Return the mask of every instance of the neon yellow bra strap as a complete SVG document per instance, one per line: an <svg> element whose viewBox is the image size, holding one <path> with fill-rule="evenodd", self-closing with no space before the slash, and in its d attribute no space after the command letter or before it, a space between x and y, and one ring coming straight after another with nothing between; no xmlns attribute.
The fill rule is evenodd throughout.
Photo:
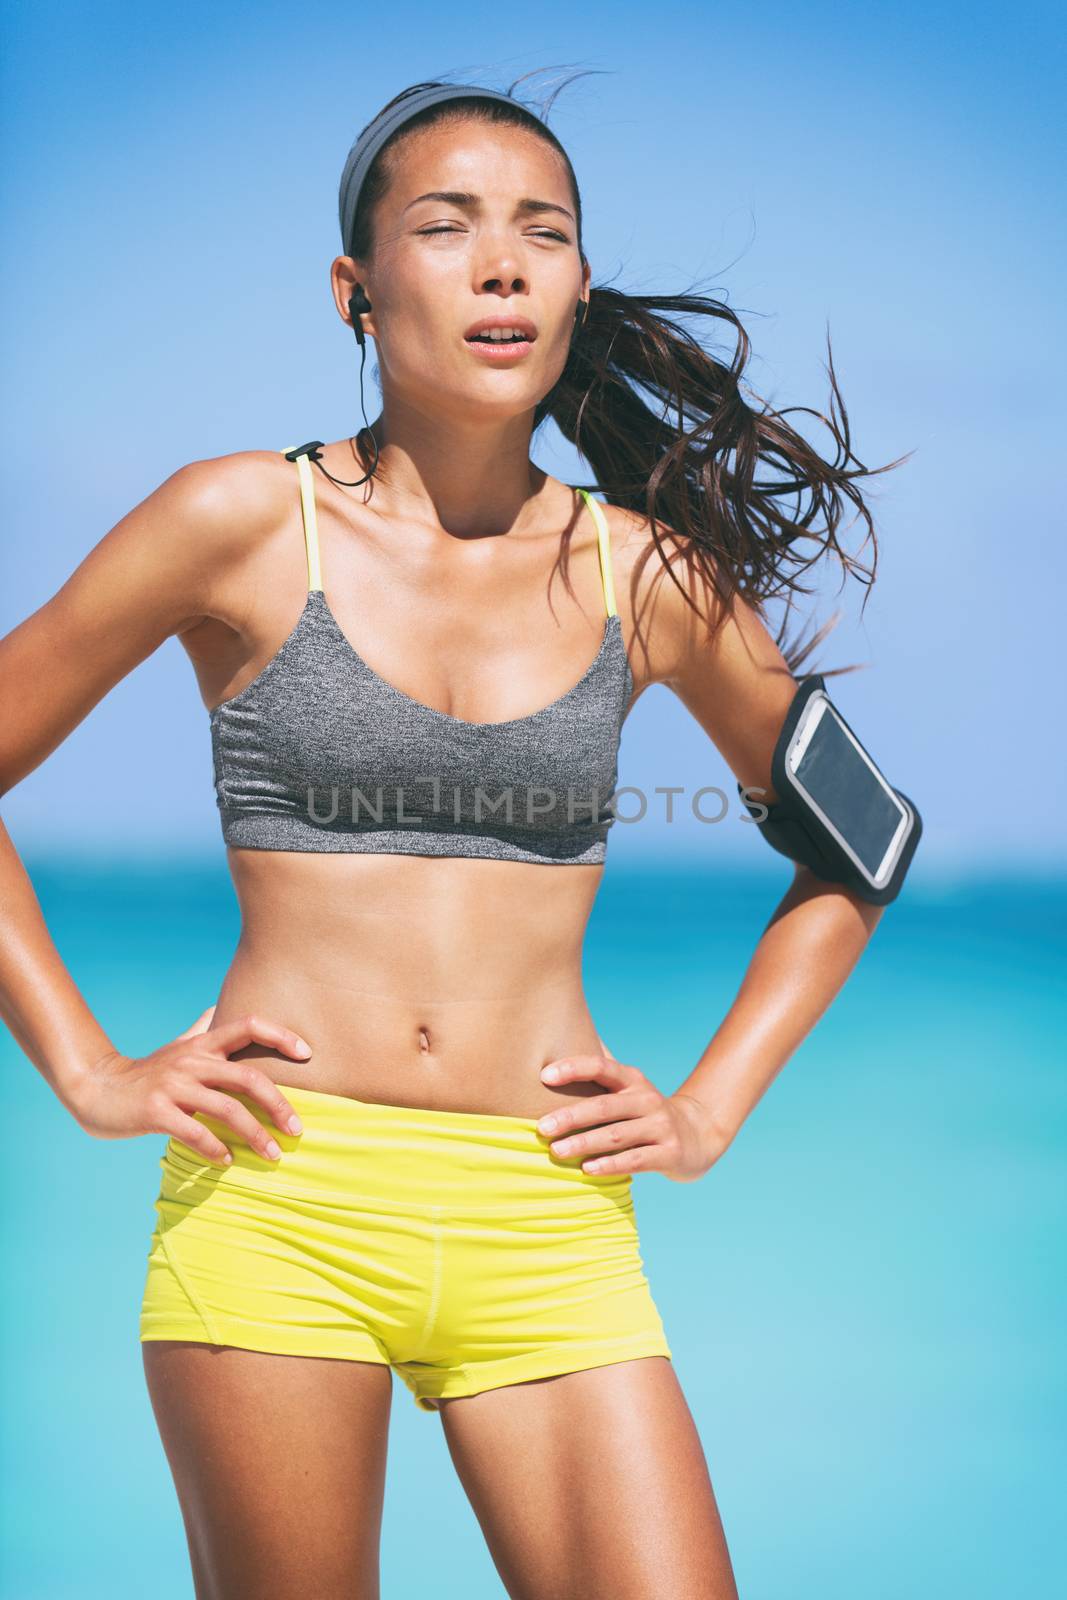
<svg viewBox="0 0 1067 1600"><path fill-rule="evenodd" d="M612 569L610 535L607 522L599 503L585 489L578 489L593 516L598 530L598 541L601 572L607 615L616 614L616 608Z"/></svg>
<svg viewBox="0 0 1067 1600"><path fill-rule="evenodd" d="M300 484L301 502L307 559L309 590L321 590L321 579L316 508L312 470L307 454L296 457ZM284 450L280 452L284 455L288 452ZM291 450L297 447L286 447Z"/></svg>
<svg viewBox="0 0 1067 1600"><path fill-rule="evenodd" d="M309 590L321 590L321 574L314 486L310 463L306 454L295 458L300 482L301 503L307 558ZM598 547L605 603L608 617L616 613L609 527L599 504L585 489L579 489L580 493L594 518L598 532ZM291 446L279 453L284 454L297 447Z"/></svg>

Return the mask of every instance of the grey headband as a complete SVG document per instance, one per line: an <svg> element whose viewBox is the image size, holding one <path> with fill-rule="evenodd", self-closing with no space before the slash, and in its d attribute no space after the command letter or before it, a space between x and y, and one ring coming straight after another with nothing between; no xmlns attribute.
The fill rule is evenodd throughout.
<svg viewBox="0 0 1067 1600"><path fill-rule="evenodd" d="M343 250L347 253L363 184L372 163L387 140L410 118L429 106L458 97L477 97L504 101L513 106L520 104L512 96L496 90L467 85L444 85L418 89L405 96L402 101L387 108L360 135L350 149L340 183L339 198L339 218Z"/></svg>

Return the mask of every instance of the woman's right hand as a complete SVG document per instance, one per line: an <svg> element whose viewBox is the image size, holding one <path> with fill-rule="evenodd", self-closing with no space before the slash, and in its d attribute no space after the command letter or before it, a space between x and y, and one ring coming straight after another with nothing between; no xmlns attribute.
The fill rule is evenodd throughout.
<svg viewBox="0 0 1067 1600"><path fill-rule="evenodd" d="M302 1131L297 1114L277 1085L256 1062L231 1060L229 1053L251 1044L266 1045L302 1061L311 1055L310 1047L293 1031L251 1013L218 1026L212 1026L213 1006L176 1039L142 1058L129 1058L116 1051L97 1062L81 1086L73 1110L81 1127L92 1136L107 1139L158 1133L170 1135L206 1159L226 1166L233 1159L226 1145L192 1114L200 1111L229 1126L261 1157L275 1161L281 1153L269 1130L227 1090L241 1092L261 1104L281 1131L294 1135Z"/></svg>

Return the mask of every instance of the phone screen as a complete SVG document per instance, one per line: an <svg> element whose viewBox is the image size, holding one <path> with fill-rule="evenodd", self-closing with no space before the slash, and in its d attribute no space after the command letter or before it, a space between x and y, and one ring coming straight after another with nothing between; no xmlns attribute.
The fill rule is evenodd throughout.
<svg viewBox="0 0 1067 1600"><path fill-rule="evenodd" d="M849 845L872 879L876 878L907 812L899 801L886 787L836 716L832 704L827 700L796 766L790 766L795 778L843 841Z"/></svg>

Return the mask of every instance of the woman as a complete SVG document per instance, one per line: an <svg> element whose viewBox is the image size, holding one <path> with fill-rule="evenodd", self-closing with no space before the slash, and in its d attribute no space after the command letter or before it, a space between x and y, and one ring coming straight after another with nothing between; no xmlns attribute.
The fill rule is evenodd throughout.
<svg viewBox="0 0 1067 1600"><path fill-rule="evenodd" d="M796 689L796 664L762 622L762 599L786 586L801 538L830 551L846 499L866 517L845 429L843 462L827 463L777 413L748 408L738 386L748 342L731 311L701 297L638 298L591 286L574 171L553 134L509 93L422 84L394 99L353 145L341 186L342 244L330 276L340 318L377 345L382 413L354 439L242 453L185 465L105 535L59 592L0 645L4 790L38 765L116 682L174 634L189 652L210 717L217 800L242 915L241 940L216 1002L191 1029L142 1058L124 1056L89 1011L54 950L15 848L2 833L0 990L10 1029L84 1131L101 1138L168 1134L140 1322L146 1379L180 1500L200 1599L375 1596L392 1366L441 1426L509 1596L725 1597L737 1592L704 1456L641 1265L631 1175L654 1170L683 1183L706 1174L855 966L882 909L799 865L729 1013L686 1082L665 1094L599 1039L581 989L581 941L603 870L622 721L649 683L672 687L746 786L772 800L771 753ZM549 414L592 463L606 506L548 476L529 461L532 429ZM713 314L736 327L739 357L726 368L668 319L667 312ZM778 503L809 489L812 512ZM781 481L759 485L756 470L772 461Z"/></svg>

